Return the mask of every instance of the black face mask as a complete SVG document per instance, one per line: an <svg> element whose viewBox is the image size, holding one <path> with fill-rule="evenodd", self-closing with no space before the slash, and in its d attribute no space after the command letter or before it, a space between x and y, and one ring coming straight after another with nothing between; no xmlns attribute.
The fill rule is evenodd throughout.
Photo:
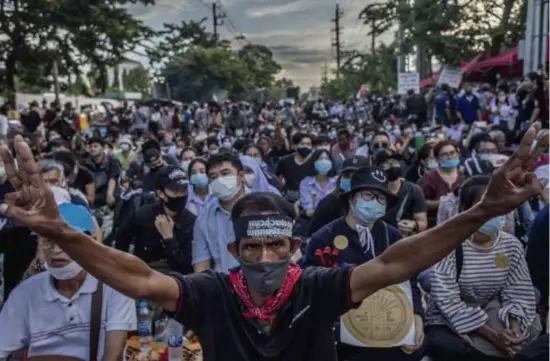
<svg viewBox="0 0 550 361"><path fill-rule="evenodd" d="M301 157L305 158L313 151L310 148L306 147L298 147L296 151Z"/></svg>
<svg viewBox="0 0 550 361"><path fill-rule="evenodd" d="M170 197L167 196L167 200L165 202L164 200L164 205L170 210L177 213L181 212L185 208L187 201L188 196Z"/></svg>
<svg viewBox="0 0 550 361"><path fill-rule="evenodd" d="M391 181L396 181L401 175L401 167L392 167L387 170L386 169L387 178L388 176L388 181L393 182Z"/></svg>

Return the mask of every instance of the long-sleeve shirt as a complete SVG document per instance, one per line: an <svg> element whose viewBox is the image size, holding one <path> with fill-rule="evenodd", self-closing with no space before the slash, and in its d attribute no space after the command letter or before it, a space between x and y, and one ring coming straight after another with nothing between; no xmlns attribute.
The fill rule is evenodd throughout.
<svg viewBox="0 0 550 361"><path fill-rule="evenodd" d="M148 263L166 259L170 269L183 274L187 274L193 271L191 263L191 246L193 234L193 228L196 218L192 213L185 209L181 211L174 222L174 235L173 239L163 239L156 227L154 223L157 216L164 214L163 206L159 204L152 204L141 208L136 212L135 216L130 218L117 229L113 237L115 241L115 248L127 252L131 243L135 244L134 254L145 262Z"/></svg>
<svg viewBox="0 0 550 361"><path fill-rule="evenodd" d="M426 325L448 325L460 334L467 334L483 326L487 321L488 317L483 308L491 301L498 298L501 302L501 308L499 312L499 318L508 328L510 315L514 315L519 321L523 334L528 337L529 329L535 317L535 296L522 245L518 239L507 233L501 231L494 244L489 248L479 248L470 241L463 242L463 261L460 276L457 283L457 265L454 251L434 266L431 282L430 302L426 314Z"/></svg>

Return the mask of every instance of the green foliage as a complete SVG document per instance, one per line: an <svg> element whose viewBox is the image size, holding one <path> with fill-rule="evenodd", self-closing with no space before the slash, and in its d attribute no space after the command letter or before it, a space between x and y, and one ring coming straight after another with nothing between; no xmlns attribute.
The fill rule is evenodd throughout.
<svg viewBox="0 0 550 361"><path fill-rule="evenodd" d="M125 91L134 92L139 92L142 94L142 98L146 98L150 97L151 91L151 76L148 70L142 67L138 67L132 69L128 71L125 70L122 75L123 83Z"/></svg>
<svg viewBox="0 0 550 361"><path fill-rule="evenodd" d="M238 57L241 59L251 74L253 78L254 85L257 87L270 87L274 81L274 77L281 69L280 65L274 61L272 52L266 47L262 45L252 44L247 44L237 52Z"/></svg>
<svg viewBox="0 0 550 361"><path fill-rule="evenodd" d="M171 58L161 72L161 75L170 86L172 97L179 100L190 101L196 100L207 101L212 99L212 95L221 90L227 91L236 98L242 98L248 92L254 89L254 81L253 74L247 70L245 63L234 53L230 50L222 47L208 47L194 46Z"/></svg>
<svg viewBox="0 0 550 361"><path fill-rule="evenodd" d="M347 59L343 65L339 76L322 85L321 90L324 97L332 99L345 99L356 94L359 90L362 84L366 84L369 92L383 94L387 93L389 88L395 89L397 85L397 64L396 43L388 45L382 44L372 52L363 54L357 52L346 54Z"/></svg>
<svg viewBox="0 0 550 361"><path fill-rule="evenodd" d="M519 39L523 38L525 15L525 0L456 0L452 2L447 0L416 0L412 2L401 0L393 0L385 1L379 0L368 5L360 12L359 16L369 28L369 35L379 36L397 25L401 22L405 30L405 51L411 50L415 46L419 46L427 50L429 55L444 63L457 65L474 57L478 52L486 52L492 55L496 55L507 48L517 46Z"/></svg>
<svg viewBox="0 0 550 361"><path fill-rule="evenodd" d="M51 68L54 60L58 61L59 75L79 74L81 65L90 64L98 69L116 65L125 53L132 49L145 37L150 36L153 32L132 16L123 6L130 3L152 4L152 0L50 0L46 1L26 0L0 0L0 47L0 60L6 68L0 83L5 85L4 92L11 97L16 90L16 75L21 75L18 81L33 82L26 77L31 74L36 80L51 75ZM105 91L109 86L103 78L99 91Z"/></svg>

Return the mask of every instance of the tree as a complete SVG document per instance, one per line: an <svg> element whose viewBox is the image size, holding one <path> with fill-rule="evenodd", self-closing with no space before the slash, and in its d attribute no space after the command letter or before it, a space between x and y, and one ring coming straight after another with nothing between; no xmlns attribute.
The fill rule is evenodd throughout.
<svg viewBox="0 0 550 361"><path fill-rule="evenodd" d="M122 75L124 90L134 92L140 92L144 98L149 96L151 92L151 76L148 70L142 67L137 67L127 71L125 70Z"/></svg>
<svg viewBox="0 0 550 361"><path fill-rule="evenodd" d="M205 22L208 21L206 17L198 21L183 21L179 24L163 23L163 30L159 31L157 35L159 38L158 44L153 48L147 49L147 54L152 65L157 65L162 61L174 55L182 52L186 49L193 46L200 46L206 48L218 46L218 47L229 48L230 44L227 40L216 41L214 35L206 30Z"/></svg>
<svg viewBox="0 0 550 361"><path fill-rule="evenodd" d="M34 73L43 77L50 75L53 62L57 62L60 75L79 74L81 65L90 64L97 68L116 65L123 54L134 48L143 38L151 35L152 31L137 20L124 8L125 4L138 2L149 5L153 0L96 0L92 2L85 0L53 0L45 1L23 0L0 0L0 61L5 69L2 80L8 97L13 99L16 89L15 79L19 73ZM108 85L105 80L100 90L104 92Z"/></svg>
<svg viewBox="0 0 550 361"><path fill-rule="evenodd" d="M243 98L245 94L254 89L254 77L248 70L242 59L230 50L222 47L209 47L193 46L172 57L161 71L161 75L169 85L173 99L192 101L197 100L206 101L212 100L212 95L221 90L228 91L234 99Z"/></svg>
<svg viewBox="0 0 550 361"><path fill-rule="evenodd" d="M263 45L251 44L247 44L240 49L237 53L238 57L243 61L245 65L252 74L254 84L258 87L269 87L273 84L275 75L281 70L281 66L273 60L273 55L270 49Z"/></svg>

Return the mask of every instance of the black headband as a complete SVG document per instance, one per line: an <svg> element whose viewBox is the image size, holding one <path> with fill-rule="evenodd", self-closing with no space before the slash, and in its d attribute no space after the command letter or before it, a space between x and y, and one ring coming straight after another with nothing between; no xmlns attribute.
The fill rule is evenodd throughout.
<svg viewBox="0 0 550 361"><path fill-rule="evenodd" d="M286 237L292 237L293 222L291 218L276 214L274 215L264 215L246 216L233 220L233 227L236 240L243 238L263 238Z"/></svg>

